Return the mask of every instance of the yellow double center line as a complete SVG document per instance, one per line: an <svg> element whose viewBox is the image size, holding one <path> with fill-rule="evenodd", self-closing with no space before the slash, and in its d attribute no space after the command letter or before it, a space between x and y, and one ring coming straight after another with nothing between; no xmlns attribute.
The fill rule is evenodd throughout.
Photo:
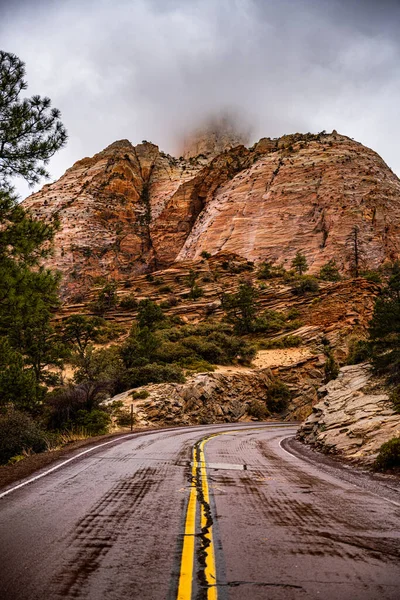
<svg viewBox="0 0 400 600"><path fill-rule="evenodd" d="M201 549L205 556L204 576L206 589L206 600L218 600L217 581L212 522L211 515L206 513L210 511L209 492L204 451L205 444L213 437L235 433L239 431L248 431L252 432L271 428L271 424L250 429L232 430L213 434L196 443L193 449L193 458L191 475L192 479L186 517L178 589L177 600L191 600L193 595L193 578L196 543L196 537L202 537L203 545ZM197 505L200 505L200 521L202 536L196 536L196 527ZM275 424L273 428L284 428L288 425Z"/></svg>
<svg viewBox="0 0 400 600"><path fill-rule="evenodd" d="M217 600L218 596L216 584L217 580L216 572L213 534L210 516L206 512L206 507L209 507L209 490L204 452L204 447L207 441L215 435L212 435L204 439L193 447L192 480L186 516L179 582L177 600L191 600L192 596L196 533L197 504L200 506L200 523L205 542L203 550L205 557L205 563L204 574L207 587L207 600Z"/></svg>

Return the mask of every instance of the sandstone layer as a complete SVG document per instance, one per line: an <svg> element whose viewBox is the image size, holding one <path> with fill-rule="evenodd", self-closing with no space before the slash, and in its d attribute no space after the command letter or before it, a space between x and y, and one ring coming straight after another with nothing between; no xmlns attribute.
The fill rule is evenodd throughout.
<svg viewBox="0 0 400 600"><path fill-rule="evenodd" d="M178 261L198 260L202 253L234 253L252 261L272 260L289 266L297 250L305 252L311 272L317 272L323 263L334 257L343 271L348 270L350 255L348 237L354 225L358 225L363 267L371 269L400 255L400 182L377 154L347 137L334 133L330 134L297 134L273 140L265 138L249 149L242 145L223 151L213 158L203 155L177 159L160 152L157 146L147 142L134 146L126 140L116 142L95 156L79 161L58 180L25 200L24 206L44 221L58 220L60 227L56 235L54 256L46 264L63 272L63 291L67 295L78 289L89 289L100 277L120 281L138 274L169 267Z"/></svg>
<svg viewBox="0 0 400 600"><path fill-rule="evenodd" d="M365 364L343 367L337 379L320 388L319 393L323 398L313 409L312 413L300 428L298 436L301 440L316 447L324 452L338 454L349 459L360 460L367 463L372 462L382 444L392 438L400 436L400 415L394 412L389 402L387 394L373 391L367 387L371 380L371 375L369 365Z"/></svg>

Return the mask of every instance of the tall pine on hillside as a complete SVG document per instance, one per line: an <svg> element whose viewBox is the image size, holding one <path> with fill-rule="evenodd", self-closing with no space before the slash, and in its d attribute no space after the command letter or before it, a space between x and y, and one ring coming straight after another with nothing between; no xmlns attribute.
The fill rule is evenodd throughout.
<svg viewBox="0 0 400 600"><path fill-rule="evenodd" d="M65 129L59 119L60 115L58 109L53 109L49 98L37 96L21 99L21 92L27 88L24 63L13 54L0 51L0 345L1 349L0 366L0 409L14 406L34 411L40 402L46 381L45 366L58 364L61 354L50 323L51 314L58 302L57 277L50 272L39 267L39 260L50 252L54 228L32 218L18 203L12 185L12 178L19 176L32 185L47 175L45 166L53 154L65 144L67 136Z"/></svg>

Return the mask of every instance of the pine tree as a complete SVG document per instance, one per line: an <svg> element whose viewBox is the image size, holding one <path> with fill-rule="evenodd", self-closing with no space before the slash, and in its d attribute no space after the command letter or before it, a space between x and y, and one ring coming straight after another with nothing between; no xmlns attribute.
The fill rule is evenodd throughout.
<svg viewBox="0 0 400 600"><path fill-rule="evenodd" d="M308 264L306 258L306 257L301 251L297 251L296 255L291 264L295 269L297 271L298 275L302 276L308 269Z"/></svg>
<svg viewBox="0 0 400 600"><path fill-rule="evenodd" d="M18 57L10 53L0 51L0 184L9 184L10 177L21 176L31 184L35 184L48 175L45 166L56 151L65 144L67 137L66 131L59 118L61 113L56 109L51 107L51 100L46 97L34 96L30 98L20 99L20 93L28 87L25 79L25 65Z"/></svg>
<svg viewBox="0 0 400 600"><path fill-rule="evenodd" d="M225 294L222 298L222 305L227 315L228 320L235 326L236 331L240 334L244 334L252 332L254 328L255 321L257 314L257 304L256 302L258 294L256 289L250 281L242 281L237 292L233 294Z"/></svg>
<svg viewBox="0 0 400 600"><path fill-rule="evenodd" d="M348 254L349 258L350 272L353 277L360 277L361 265L364 260L365 254L363 249L363 245L360 232L360 229L358 225L354 225L351 230L347 238Z"/></svg>
<svg viewBox="0 0 400 600"><path fill-rule="evenodd" d="M50 322L51 315L58 303L58 278L49 271L39 267L40 260L50 252L55 224L51 225L42 223L32 218L18 203L11 184L11 177L18 176L25 178L29 184L35 184L46 174L45 166L49 159L66 142L66 132L59 119L59 111L51 108L50 99L37 96L21 100L20 93L26 88L24 64L14 55L0 50L0 343L5 350L0 365L0 394L2 406L18 403L18 398L9 384L11 375L19 382L19 396L25 408L34 410L43 395L43 383L46 379L45 366L60 364L60 346Z"/></svg>
<svg viewBox="0 0 400 600"><path fill-rule="evenodd" d="M393 265L391 274L389 278L387 286L383 291L381 295L376 301L373 316L370 325L369 332L372 349L372 361L376 371L383 374L388 374L389 381L400 383L400 262L397 262Z"/></svg>

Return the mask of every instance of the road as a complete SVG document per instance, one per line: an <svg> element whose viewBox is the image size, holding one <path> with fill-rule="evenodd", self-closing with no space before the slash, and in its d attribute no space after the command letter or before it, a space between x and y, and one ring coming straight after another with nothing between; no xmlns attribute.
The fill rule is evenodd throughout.
<svg viewBox="0 0 400 600"><path fill-rule="evenodd" d="M354 482L288 452L282 439L294 435L295 427L282 424L257 424L252 426L206 426L149 432L125 437L80 456L48 474L0 498L0 597L5 600L72 599L109 600L132 598L139 600L249 600L267 599L382 600L400 598L400 497L382 497L380 489L369 490Z"/></svg>

